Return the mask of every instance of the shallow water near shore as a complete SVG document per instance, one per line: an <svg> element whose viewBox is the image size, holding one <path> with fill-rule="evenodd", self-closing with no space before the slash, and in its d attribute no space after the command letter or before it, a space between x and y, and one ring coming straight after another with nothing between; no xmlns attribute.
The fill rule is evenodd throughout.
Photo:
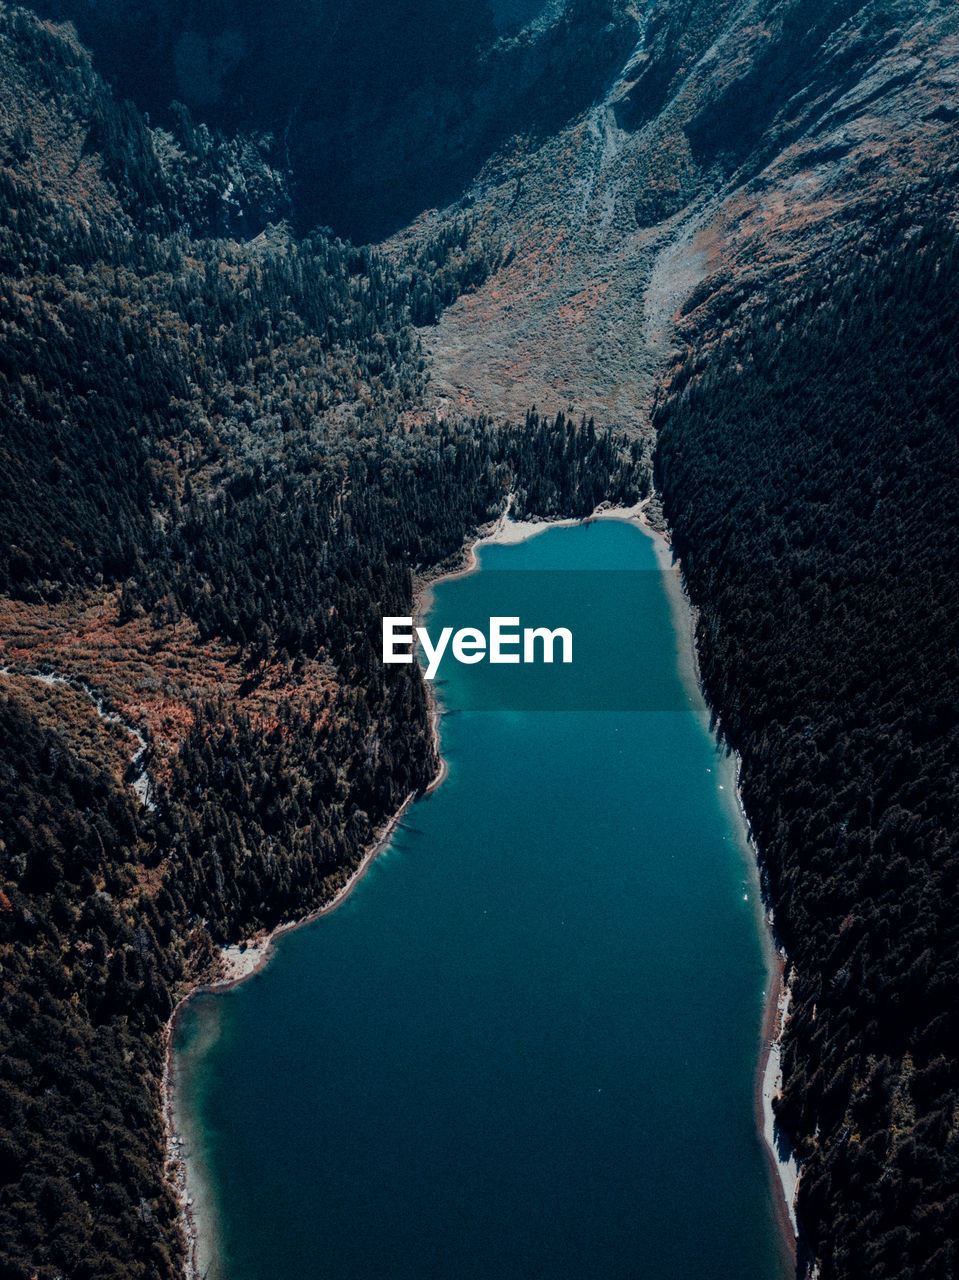
<svg viewBox="0 0 959 1280"><path fill-rule="evenodd" d="M177 1022L174 1050L178 1123L186 1138L201 1233L201 1266L213 1280L429 1280L545 1279L652 1280L784 1280L788 1273L755 1112L756 1072L768 959L754 873L736 812L732 769L716 750L688 666L688 637L678 634L650 539L623 521L548 530L519 545L482 548L479 573L435 586L429 626L464 626L464 610L486 610L488 570L522 570L528 597L541 570L544 598L526 601L530 623L539 624L555 570L595 570L596 591L621 592L621 571L649 573L641 617L625 616L605 641L609 682L647 673L656 710L520 709L474 710L476 683L492 679L489 665L444 668L442 746L450 771L441 787L412 806L388 848L338 911L278 940L272 963L241 987L192 999ZM584 598L570 629L586 629L597 603Z"/></svg>

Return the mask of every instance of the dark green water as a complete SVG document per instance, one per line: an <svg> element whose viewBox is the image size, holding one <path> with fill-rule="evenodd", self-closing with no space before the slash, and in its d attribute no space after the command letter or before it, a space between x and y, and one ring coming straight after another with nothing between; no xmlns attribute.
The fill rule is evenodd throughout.
<svg viewBox="0 0 959 1280"><path fill-rule="evenodd" d="M177 1032L178 1103L202 1197L210 1276L235 1280L535 1280L706 1280L782 1280L785 1273L753 1106L766 965L753 884L733 804L731 775L709 736L698 697L681 676L682 650L650 541L632 526L613 521L547 532L519 546L484 548L481 573L439 586L430 624L464 625L464 611L485 609L489 570L648 570L642 617L623 617L606 644L609 683L645 674L652 704L676 710L465 711L445 717L441 732L450 775L438 790L413 806L392 845L336 913L281 939L271 965L239 989L190 1002ZM469 701L469 686L501 673L448 663L443 697L451 707ZM621 576L598 572L570 629L585 629ZM523 610L533 626L550 607L546 597Z"/></svg>

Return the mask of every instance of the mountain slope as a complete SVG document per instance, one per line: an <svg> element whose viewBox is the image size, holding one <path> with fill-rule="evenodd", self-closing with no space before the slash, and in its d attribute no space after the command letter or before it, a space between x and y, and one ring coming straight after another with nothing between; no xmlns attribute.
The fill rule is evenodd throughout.
<svg viewBox="0 0 959 1280"><path fill-rule="evenodd" d="M577 403L606 421L645 422L658 374L675 343L693 341L710 326L697 320L700 307L725 307L810 263L835 243L856 243L889 201L931 181L955 144L958 24L954 6L916 2L802 4L756 0L741 5L665 4L650 7L642 37L597 106L544 145L491 163L466 197L478 229L493 227L509 258L485 285L449 308L428 338L435 392L475 409L512 414L530 398L543 405ZM449 215L429 215L413 228L415 234Z"/></svg>
<svg viewBox="0 0 959 1280"><path fill-rule="evenodd" d="M425 697L416 677L384 681L374 662L376 614L408 610L412 573L456 556L468 531L501 508L508 485L549 513L587 514L599 499L638 496L655 432L658 483L696 606L705 684L725 736L743 755L743 790L794 975L780 1120L800 1154L801 1265L826 1277L952 1276L955 1270L955 715L956 152L959 15L935 0L674 2L637 6L490 5L465 16L422 6L393 13L367 53L359 14L346 5L335 39L323 5L302 48L344 63L322 92L284 50L305 28L280 24L256 67L243 33L263 30L258 8L204 9L184 3L63 6L163 112L176 77L186 75L197 119L176 108L157 129L103 86L73 30L0 8L0 492L4 800L0 891L5 1143L0 1154L5 1275L172 1275L182 1260L159 1125L160 1029L176 993L218 966L217 944L305 911L339 886L381 822L436 766ZM324 208L304 187L314 146L330 147L336 215L374 235L416 212L416 221L373 253L285 225ZM450 62L402 67L395 104L383 66L431 20ZM96 697L147 738L151 809L130 786L133 739L96 713ZM552 418L571 405L629 429L632 444ZM153 69L121 57L150 25L164 44ZM119 1109L90 1098L94 1079L108 1079Z"/></svg>

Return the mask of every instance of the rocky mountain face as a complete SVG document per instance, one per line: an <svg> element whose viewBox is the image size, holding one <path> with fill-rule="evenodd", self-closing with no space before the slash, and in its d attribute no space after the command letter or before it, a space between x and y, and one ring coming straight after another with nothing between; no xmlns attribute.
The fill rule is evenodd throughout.
<svg viewBox="0 0 959 1280"><path fill-rule="evenodd" d="M959 19L954 5L932 1L710 3L652 5L643 15L641 36L599 102L558 135L520 155L492 160L465 197L479 228L494 227L509 259L484 286L449 309L429 337L435 391L452 402L515 416L530 399L541 405L576 403L604 420L644 423L663 364L686 344L702 341L738 306L759 298L772 281L801 275L809 265L875 234L882 208L912 198L955 158ZM427 213L413 228L413 235L445 216Z"/></svg>

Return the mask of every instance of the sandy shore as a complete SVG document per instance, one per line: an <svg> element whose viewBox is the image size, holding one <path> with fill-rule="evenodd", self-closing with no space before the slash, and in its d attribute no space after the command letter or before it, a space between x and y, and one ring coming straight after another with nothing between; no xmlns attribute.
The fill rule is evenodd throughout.
<svg viewBox="0 0 959 1280"><path fill-rule="evenodd" d="M791 1256L794 1261L798 1226L795 1211L795 1203L799 1180L799 1168L796 1159L776 1123L772 1103L781 1096L783 1083L781 1059L782 1039L788 1019L791 992L790 983L785 977L785 958L780 952L778 969L769 989L763 1025L763 1056L760 1062L758 1090L759 1117L771 1169L777 1191L776 1201L780 1226L791 1247Z"/></svg>
<svg viewBox="0 0 959 1280"><path fill-rule="evenodd" d="M763 926L770 950L770 963L761 1033L760 1052L756 1075L755 1096L757 1126L763 1138L777 1223L791 1264L796 1265L798 1229L795 1207L800 1173L798 1162L775 1121L773 1103L782 1093L782 1040L788 1020L791 980L786 979L788 959L776 933L773 909L765 898ZM758 869L759 852L743 802L740 787L741 758L735 753L735 796L751 855Z"/></svg>

